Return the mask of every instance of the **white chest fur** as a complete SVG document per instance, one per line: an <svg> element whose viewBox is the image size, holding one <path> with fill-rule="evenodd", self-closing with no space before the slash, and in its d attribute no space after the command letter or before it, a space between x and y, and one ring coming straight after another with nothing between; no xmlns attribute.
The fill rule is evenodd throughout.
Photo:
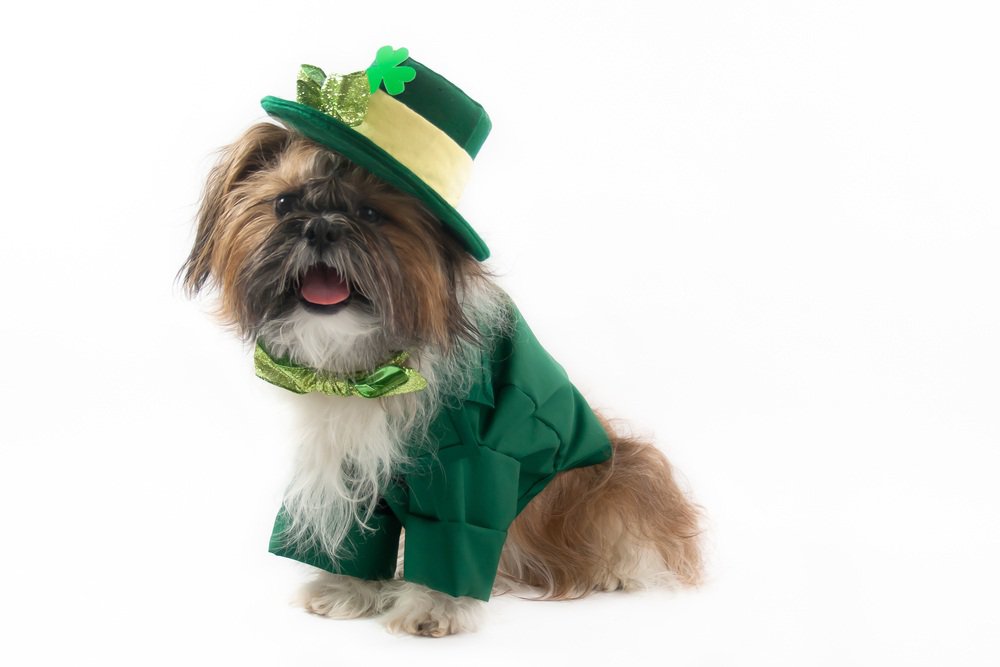
<svg viewBox="0 0 1000 667"><path fill-rule="evenodd" d="M348 531L356 522L366 522L404 454L404 435L394 415L390 414L382 400L353 397L332 397L319 394L291 396L299 412L299 445L294 465L292 479L284 497L284 506L290 520L286 539L310 548L320 548L332 557L336 557Z"/></svg>

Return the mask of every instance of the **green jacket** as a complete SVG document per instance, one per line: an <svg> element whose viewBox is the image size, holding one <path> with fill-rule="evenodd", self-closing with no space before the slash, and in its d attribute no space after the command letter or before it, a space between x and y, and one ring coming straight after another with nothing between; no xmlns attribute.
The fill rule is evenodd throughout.
<svg viewBox="0 0 1000 667"><path fill-rule="evenodd" d="M317 550L299 551L283 543L284 512L278 512L269 551L333 572L368 579L386 579L394 577L401 528L405 528L404 579L456 596L489 600L507 530L516 516L559 471L598 463L611 457L609 438L586 401L569 381L563 369L544 350L518 313L512 335L497 342L491 358L484 356L481 375L462 404L442 410L429 427L433 448L415 451L415 460L388 491L366 530L356 525L349 536L349 555L335 561Z"/></svg>

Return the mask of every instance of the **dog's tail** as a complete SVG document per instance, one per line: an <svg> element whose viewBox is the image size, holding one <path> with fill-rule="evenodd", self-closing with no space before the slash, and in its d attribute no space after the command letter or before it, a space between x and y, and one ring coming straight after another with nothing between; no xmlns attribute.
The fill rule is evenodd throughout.
<svg viewBox="0 0 1000 667"><path fill-rule="evenodd" d="M500 565L499 583L527 585L539 589L543 598L558 599L581 597L597 590L628 590L660 584L695 585L702 579L702 560L699 538L699 510L682 491L664 454L652 444L633 437L619 435L606 423L612 441L613 457L602 464L561 472L524 510L511 527Z"/></svg>

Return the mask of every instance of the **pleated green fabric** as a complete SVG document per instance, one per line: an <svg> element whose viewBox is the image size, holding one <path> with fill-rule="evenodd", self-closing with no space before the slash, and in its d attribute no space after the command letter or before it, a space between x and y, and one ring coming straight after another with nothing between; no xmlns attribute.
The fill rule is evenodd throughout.
<svg viewBox="0 0 1000 667"><path fill-rule="evenodd" d="M349 555L336 561L315 550L299 550L283 541L285 515L279 512L270 543L270 551L332 572L367 579L388 579L394 575L400 531L405 526L404 579L452 595L489 600L507 530L517 515L559 471L596 464L611 457L610 441L597 417L562 369L539 343L519 313L512 334L499 341L489 357L483 357L482 372L463 404L442 410L430 426L432 449L414 450L414 461L391 488L367 529L354 525L349 538Z"/></svg>

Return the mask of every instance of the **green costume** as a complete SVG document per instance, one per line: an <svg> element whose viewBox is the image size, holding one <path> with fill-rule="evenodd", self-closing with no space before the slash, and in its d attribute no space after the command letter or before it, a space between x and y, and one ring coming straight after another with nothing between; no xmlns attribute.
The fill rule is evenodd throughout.
<svg viewBox="0 0 1000 667"><path fill-rule="evenodd" d="M559 471L599 463L611 456L609 438L589 406L518 315L511 335L498 341L490 356L482 358L482 373L460 405L443 408L429 427L430 446L413 451L414 462L387 492L368 528L354 526L349 536L350 555L333 562L329 555L315 550L297 551L281 539L286 517L279 512L270 551L334 572L369 579L393 578L401 528L406 528L404 579L453 595L489 599L507 529L519 512ZM267 97L262 100L263 109L286 126L363 167L400 190L418 198L477 261L487 259L490 250L455 207L491 123L483 107L442 76L408 56L408 50L384 46L366 70L345 75L329 74L314 66L303 64L296 84L296 101ZM271 359L260 346L256 355L260 377L298 393L313 391L394 401L393 394L420 390L422 379L398 357L379 369L350 378L315 377L315 372Z"/></svg>
<svg viewBox="0 0 1000 667"><path fill-rule="evenodd" d="M463 404L442 410L429 427L433 448L414 451L415 461L386 494L367 531L356 525L350 535L350 554L336 562L317 550L297 551L283 543L284 514L279 513L269 551L333 572L368 579L388 579L394 576L401 527L405 528L404 579L450 594L488 600L508 527L520 511L560 471L602 462L612 454L608 437L594 413L560 367L541 346L518 313L512 335L498 341L490 357L483 357L482 372Z"/></svg>

